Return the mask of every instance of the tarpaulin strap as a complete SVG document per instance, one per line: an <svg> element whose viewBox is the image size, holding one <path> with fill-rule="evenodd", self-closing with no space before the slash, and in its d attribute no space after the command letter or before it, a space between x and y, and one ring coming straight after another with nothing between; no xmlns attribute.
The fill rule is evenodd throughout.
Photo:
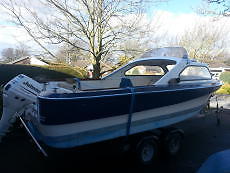
<svg viewBox="0 0 230 173"><path fill-rule="evenodd" d="M135 93L134 88L129 87L131 88L129 88L131 92L131 99L129 113L127 125L126 132L126 136L129 136L130 132L131 123L132 119L133 109L134 111L135 97Z"/></svg>
<svg viewBox="0 0 230 173"><path fill-rule="evenodd" d="M78 78L74 78L74 79L78 85L78 88L80 91L81 87L81 80Z"/></svg>

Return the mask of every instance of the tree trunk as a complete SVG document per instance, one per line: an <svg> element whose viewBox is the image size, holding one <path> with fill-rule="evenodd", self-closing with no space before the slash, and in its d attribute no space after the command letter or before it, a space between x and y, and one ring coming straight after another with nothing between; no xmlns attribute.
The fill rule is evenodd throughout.
<svg viewBox="0 0 230 173"><path fill-rule="evenodd" d="M93 79L99 79L101 74L101 65L99 61L97 59L95 64L93 64Z"/></svg>

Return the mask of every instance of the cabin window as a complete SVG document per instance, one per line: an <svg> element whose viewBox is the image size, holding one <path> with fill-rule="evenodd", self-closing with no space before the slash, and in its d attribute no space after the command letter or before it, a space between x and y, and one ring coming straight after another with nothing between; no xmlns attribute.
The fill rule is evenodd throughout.
<svg viewBox="0 0 230 173"><path fill-rule="evenodd" d="M171 70L175 67L175 64L171 64L166 66L169 72Z"/></svg>
<svg viewBox="0 0 230 173"><path fill-rule="evenodd" d="M211 79L211 75L209 71L206 67L202 66L190 66L186 68L185 68L181 74L180 75L180 80L202 80Z"/></svg>
<svg viewBox="0 0 230 173"><path fill-rule="evenodd" d="M128 76L145 76L160 75L164 75L164 70L159 66L150 66L138 65L140 66L136 66L132 68L125 72L125 75Z"/></svg>

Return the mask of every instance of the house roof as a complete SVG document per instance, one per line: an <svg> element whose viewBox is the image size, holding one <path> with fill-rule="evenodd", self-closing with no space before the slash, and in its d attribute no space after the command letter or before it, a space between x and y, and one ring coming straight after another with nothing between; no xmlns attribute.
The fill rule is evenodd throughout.
<svg viewBox="0 0 230 173"><path fill-rule="evenodd" d="M15 63L31 58L29 57L22 57L20 58L19 58L10 62L6 63L9 64L15 64Z"/></svg>
<svg viewBox="0 0 230 173"><path fill-rule="evenodd" d="M36 58L38 60L43 62L47 64L50 64L48 61L44 60L41 58L37 56L25 56L27 57L22 57L8 63L6 64L14 64L27 59Z"/></svg>
<svg viewBox="0 0 230 173"><path fill-rule="evenodd" d="M230 66L225 63L222 61L211 61L208 63L210 68L230 68Z"/></svg>

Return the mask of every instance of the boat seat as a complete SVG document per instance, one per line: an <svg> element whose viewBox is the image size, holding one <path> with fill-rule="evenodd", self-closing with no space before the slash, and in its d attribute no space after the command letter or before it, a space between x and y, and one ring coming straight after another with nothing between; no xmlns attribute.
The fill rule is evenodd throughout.
<svg viewBox="0 0 230 173"><path fill-rule="evenodd" d="M128 78L121 78L120 87L120 88L133 87L133 85L130 79Z"/></svg>

